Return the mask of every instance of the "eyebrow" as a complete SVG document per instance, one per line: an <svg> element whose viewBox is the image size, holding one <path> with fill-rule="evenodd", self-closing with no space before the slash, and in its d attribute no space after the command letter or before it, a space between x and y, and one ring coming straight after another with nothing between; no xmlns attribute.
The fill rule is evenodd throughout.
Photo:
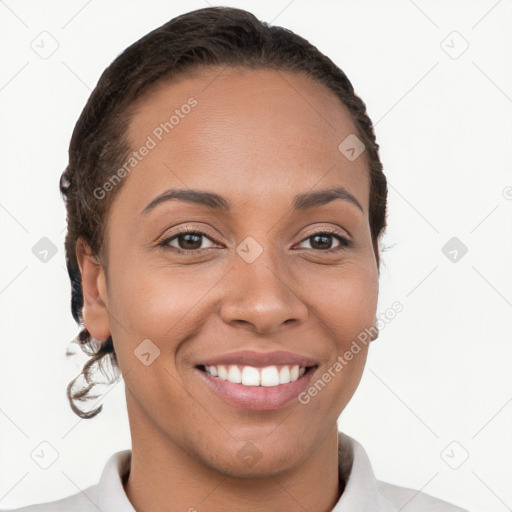
<svg viewBox="0 0 512 512"><path fill-rule="evenodd" d="M209 208L213 210L227 211L231 210L232 204L225 198L215 193L205 191L190 189L168 189L152 200L144 209L141 213L141 217L147 214L160 204L171 200L175 200L195 204ZM293 206L293 211L304 211L327 204L337 199L343 200L356 206L360 211L364 213L363 208L355 197L343 187L335 187L299 194L294 197Z"/></svg>

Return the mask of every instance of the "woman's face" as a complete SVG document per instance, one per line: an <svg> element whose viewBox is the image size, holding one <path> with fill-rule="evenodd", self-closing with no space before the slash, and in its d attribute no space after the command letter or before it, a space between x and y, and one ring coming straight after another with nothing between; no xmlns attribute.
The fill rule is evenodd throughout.
<svg viewBox="0 0 512 512"><path fill-rule="evenodd" d="M378 292L378 274L369 225L369 176L364 154L347 150L356 132L347 110L328 89L301 75L275 71L210 68L194 76L159 85L141 100L129 129L132 150L138 153L136 166L127 165L126 180L110 208L107 225L107 281L101 268L96 275L86 259L81 261L85 294L84 324L97 340L111 336L124 378L133 443L147 443L180 450L208 468L227 474L250 476L276 474L299 465L312 455L331 430L359 383L366 358L366 345L337 371L332 369L362 331L374 324ZM188 193L180 199L162 199L162 193L172 190ZM179 235L184 228L201 234ZM307 392L320 379L316 394ZM315 194L335 188L342 193ZM210 194L203 199L193 191ZM264 385L251 385L263 379Z"/></svg>

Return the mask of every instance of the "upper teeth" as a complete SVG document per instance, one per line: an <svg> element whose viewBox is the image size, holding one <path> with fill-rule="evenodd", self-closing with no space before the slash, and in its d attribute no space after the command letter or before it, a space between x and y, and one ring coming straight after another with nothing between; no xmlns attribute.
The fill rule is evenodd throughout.
<svg viewBox="0 0 512 512"><path fill-rule="evenodd" d="M233 383L239 383L248 386L276 386L280 384L286 384L296 380L305 373L306 368L295 365L285 365L278 369L277 366L271 366L259 368L248 366L243 366L241 370L237 365L213 365L211 366L205 366L205 370L211 375Z"/></svg>

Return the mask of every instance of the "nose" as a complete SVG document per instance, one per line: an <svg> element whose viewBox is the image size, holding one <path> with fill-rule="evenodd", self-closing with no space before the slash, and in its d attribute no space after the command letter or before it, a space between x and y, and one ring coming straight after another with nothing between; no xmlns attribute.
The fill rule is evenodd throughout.
<svg viewBox="0 0 512 512"><path fill-rule="evenodd" d="M276 333L287 325L299 325L307 320L308 310L306 305L297 294L289 270L284 270L282 265L277 262L270 251L263 251L254 262L249 263L237 255L235 256L233 266L227 277L228 281L225 287L220 313L224 322L234 326L243 325L255 332L262 334Z"/></svg>

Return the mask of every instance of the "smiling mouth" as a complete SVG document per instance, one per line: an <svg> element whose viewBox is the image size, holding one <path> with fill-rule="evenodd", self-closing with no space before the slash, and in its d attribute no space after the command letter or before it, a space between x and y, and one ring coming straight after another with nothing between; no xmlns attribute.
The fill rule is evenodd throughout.
<svg viewBox="0 0 512 512"><path fill-rule="evenodd" d="M296 365L273 365L262 367L256 367L245 365L240 365L230 364L228 365L198 365L196 368L213 377L219 380L250 387L274 387L289 384L296 381L305 374L317 367L316 365L307 367Z"/></svg>

